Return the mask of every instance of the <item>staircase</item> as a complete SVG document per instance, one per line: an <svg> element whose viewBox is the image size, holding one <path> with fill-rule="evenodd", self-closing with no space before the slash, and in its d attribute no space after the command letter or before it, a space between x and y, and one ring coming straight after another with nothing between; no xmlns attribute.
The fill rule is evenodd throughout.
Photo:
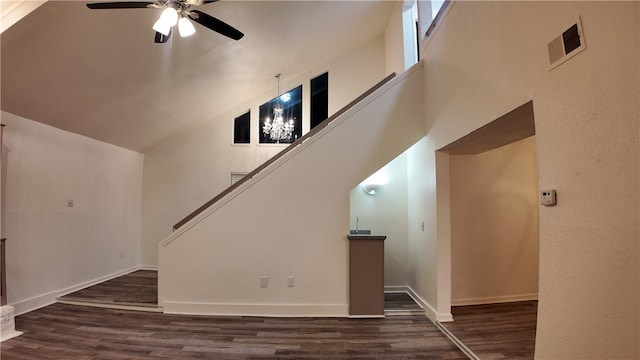
<svg viewBox="0 0 640 360"><path fill-rule="evenodd" d="M207 203L187 218L174 226L175 231L159 244L159 304L168 313L275 316L348 316L348 245L346 237L349 227L349 191L367 177L403 152L425 135L422 104L423 65L419 63L404 73L388 78L327 120L321 129L314 129L232 187Z"/></svg>

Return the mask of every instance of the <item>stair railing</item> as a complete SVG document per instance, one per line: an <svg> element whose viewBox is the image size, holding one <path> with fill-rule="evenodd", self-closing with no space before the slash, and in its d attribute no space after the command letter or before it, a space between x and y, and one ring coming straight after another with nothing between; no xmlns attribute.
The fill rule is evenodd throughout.
<svg viewBox="0 0 640 360"><path fill-rule="evenodd" d="M259 166L251 172L219 194L198 208L173 226L174 231L178 229L201 213L224 197L258 174L270 165L288 153L309 138L316 134L341 115L363 100L394 78L396 74L392 73L359 96L354 100L339 110L327 119L319 124L308 132Z"/></svg>

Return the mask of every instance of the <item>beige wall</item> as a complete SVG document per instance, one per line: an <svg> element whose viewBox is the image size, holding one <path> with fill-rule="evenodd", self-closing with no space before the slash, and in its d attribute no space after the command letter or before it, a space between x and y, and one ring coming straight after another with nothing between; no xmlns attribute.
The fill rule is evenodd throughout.
<svg viewBox="0 0 640 360"><path fill-rule="evenodd" d="M359 220L359 230L371 230L371 234L388 236L384 243L384 285L389 290L395 290L391 287L407 288L408 283L407 206L407 165L406 154L403 153L380 169L373 176L375 181L382 184L380 192L373 196L365 193L360 185L352 189L350 193L350 229L355 229L357 216Z"/></svg>
<svg viewBox="0 0 640 360"><path fill-rule="evenodd" d="M385 65L386 73L391 73L393 72L400 73L404 71L403 26L402 22L403 18L403 2L398 0L390 16L385 32Z"/></svg>
<svg viewBox="0 0 640 360"><path fill-rule="evenodd" d="M6 189L3 207L3 236L7 237L7 276L8 300L18 314L52 303L57 296L114 275L136 268L140 263L140 217L143 155L61 130L7 113L2 111L2 122L6 124L4 137L3 158L3 185ZM67 199L74 199L74 207L67 207Z"/></svg>
<svg viewBox="0 0 640 360"><path fill-rule="evenodd" d="M437 225L441 218L437 216L436 177L436 154L433 150L433 145L428 138L423 138L407 151L407 167L408 179L407 183L408 199L408 234L409 286L425 309L427 315L431 320L446 321L451 319L449 301L441 301L439 297L448 297L449 293L446 288L440 285L440 279L445 279L450 284L450 268L439 256L439 251L447 251L446 247L437 245L438 232L447 227ZM424 220L424 229L420 226Z"/></svg>
<svg viewBox="0 0 640 360"><path fill-rule="evenodd" d="M422 50L425 57L425 123L429 130L427 138L433 145L428 152L438 149L532 99L534 106L539 174L539 188L557 188L559 204L554 207L540 209L540 256L538 325L536 344L536 359L637 359L640 355L638 346L639 332L638 214L639 198L638 149L639 97L639 2L454 2L441 26ZM574 23L580 16L588 49L549 72L546 44ZM444 256L438 259L438 267L447 262ZM428 249L438 252L441 242L437 245Z"/></svg>
<svg viewBox="0 0 640 360"><path fill-rule="evenodd" d="M539 235L538 206L538 182L535 137L530 138L476 155L450 155L451 239L452 305L461 305L537 299L538 285L538 239Z"/></svg>
<svg viewBox="0 0 640 360"><path fill-rule="evenodd" d="M225 314L305 316L346 316L348 312L348 247L346 236L349 230L349 193L363 179L399 155L424 135L421 104L411 97L421 94L422 67L415 67L412 72L404 74L330 124L322 132L305 142L186 226L161 242L159 250L159 283L161 304L166 312ZM267 276L271 279L269 288L259 288L260 276ZM296 287L287 286L287 276L296 277Z"/></svg>
<svg viewBox="0 0 640 360"><path fill-rule="evenodd" d="M186 130L145 154L142 225L142 260L144 265L157 265L157 244L171 232L172 226L184 217L229 186L231 172L249 172L281 150L285 145L258 144L258 106L272 98L276 92L275 79L273 90L242 104L238 104L231 110L202 124ZM334 113L379 81L384 78L384 39L380 37L337 57L325 64L311 68L300 74L282 74L280 89L288 89L303 84L303 132L309 131L309 79L329 71L329 114ZM233 118L250 109L252 114L251 125L251 145L233 145Z"/></svg>

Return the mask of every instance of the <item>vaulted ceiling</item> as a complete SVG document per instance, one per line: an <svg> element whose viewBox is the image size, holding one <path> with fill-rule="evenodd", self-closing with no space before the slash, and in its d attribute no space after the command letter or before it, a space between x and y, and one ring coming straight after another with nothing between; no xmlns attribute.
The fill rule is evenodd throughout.
<svg viewBox="0 0 640 360"><path fill-rule="evenodd" d="M274 87L274 73L296 74L383 34L395 1L249 1L225 0L197 7L202 11L220 19L245 33L245 37L237 42L195 24L197 33L187 39L174 35L168 44L155 44L151 27L161 10L155 9L88 10L85 1L62 1L50 0L1 33L1 110L59 128L137 151L144 152L186 126L212 118L246 99Z"/></svg>

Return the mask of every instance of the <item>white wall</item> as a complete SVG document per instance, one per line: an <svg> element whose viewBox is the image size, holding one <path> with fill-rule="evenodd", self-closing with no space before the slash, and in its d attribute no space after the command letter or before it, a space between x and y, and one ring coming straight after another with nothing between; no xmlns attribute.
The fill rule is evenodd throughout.
<svg viewBox="0 0 640 360"><path fill-rule="evenodd" d="M171 232L172 226L197 208L229 186L231 172L249 172L280 151L285 145L258 144L258 106L272 98L276 94L275 79L273 90L263 94L211 120L186 130L145 154L142 226L142 260L145 265L157 265L157 244ZM309 79L329 71L329 114L333 114L386 76L384 65L384 39L380 37L337 57L325 64L313 67L300 74L282 74L280 88L284 90L303 84L303 131L307 132L309 128ZM245 112L251 108L251 145L233 145L233 118Z"/></svg>
<svg viewBox="0 0 640 360"><path fill-rule="evenodd" d="M138 153L67 132L4 112L1 121L6 124L4 137L3 160L3 179L6 192L3 207L3 236L7 238L7 275L8 301L19 314L50 303L60 294L109 275L122 272L140 265L140 217L143 156ZM67 199L74 199L74 207L67 207Z"/></svg>
<svg viewBox="0 0 640 360"><path fill-rule="evenodd" d="M408 202L408 234L409 286L415 293L416 298L424 307L428 317L434 320L445 321L451 318L449 303L438 306L438 294L447 294L438 285L439 267L448 273L449 268L439 263L437 237L436 190L436 160L434 151L429 151L432 147L428 138L423 138L407 150L407 168L408 180L407 184ZM424 221L424 228L421 226ZM444 275L440 271L440 276Z"/></svg>
<svg viewBox="0 0 640 360"><path fill-rule="evenodd" d="M508 145L476 155L450 155L450 166L452 297L452 305L463 305L537 299L538 287L538 240L539 234L538 205L538 183L535 136Z"/></svg>
<svg viewBox="0 0 640 360"><path fill-rule="evenodd" d="M370 174L399 155L423 136L422 107L413 97L421 97L422 67L418 66L410 72L402 75L328 125L323 131L302 144L234 192L163 241L159 249L159 297L166 313L186 313L305 316L344 316L348 314L348 271L349 192ZM269 276L269 288L259 288L260 276ZM296 287L287 287L287 276L296 277Z"/></svg>
<svg viewBox="0 0 640 360"><path fill-rule="evenodd" d="M555 188L558 192L558 206L540 209L540 278L536 354L537 359L636 359L640 357L639 340L639 213L638 135L639 111L639 2L453 2L447 16L422 52L425 57L425 124L428 128L429 152L440 148L532 99L534 106L540 189ZM582 20L587 49L559 67L549 72L546 44L559 35L577 20L579 15Z"/></svg>
<svg viewBox="0 0 640 360"><path fill-rule="evenodd" d="M387 73L400 73L404 71L404 62L403 17L403 2L398 0L391 14L385 30L385 68Z"/></svg>
<svg viewBox="0 0 640 360"><path fill-rule="evenodd" d="M406 154L403 153L379 170L373 175L382 185L380 192L373 196L365 193L360 185L352 189L350 193L350 229L356 229L356 216L359 220L358 230L371 230L371 234L388 236L384 243L384 287L407 287L408 283L407 196L407 165Z"/></svg>

